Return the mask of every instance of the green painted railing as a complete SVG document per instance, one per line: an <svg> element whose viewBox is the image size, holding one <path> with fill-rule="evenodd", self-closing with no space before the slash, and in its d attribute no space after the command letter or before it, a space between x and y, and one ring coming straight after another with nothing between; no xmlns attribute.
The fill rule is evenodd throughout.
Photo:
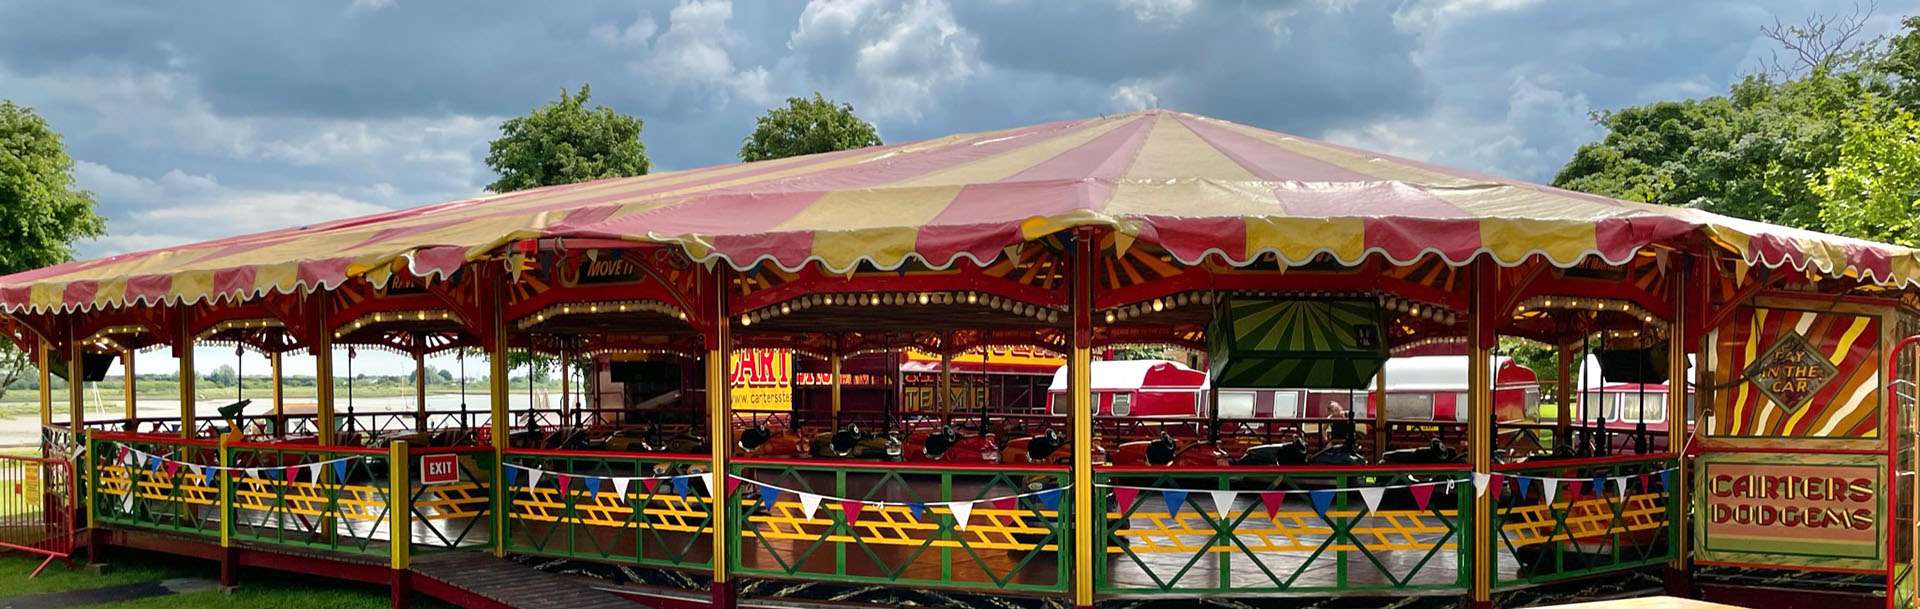
<svg viewBox="0 0 1920 609"><path fill-rule="evenodd" d="M214 441L169 439L164 437L109 434L94 432L91 437L86 455L91 483L86 487L96 523L156 529L171 532L220 537L223 524L220 480L217 474L199 476L183 465L218 466L221 462L220 445ZM143 454L157 456L159 460L147 459ZM168 460L180 465L168 466Z"/></svg>
<svg viewBox="0 0 1920 609"><path fill-rule="evenodd" d="M1391 592L1395 594L1457 592L1466 589L1471 559L1465 543L1472 503L1468 471L1463 467L1422 468L1311 467L1096 467L1095 478L1109 510L1106 517L1095 521L1107 557L1092 564L1098 592L1109 595L1255 594L1289 592ZM1359 487L1377 488L1379 504L1371 510Z"/></svg>
<svg viewBox="0 0 1920 609"><path fill-rule="evenodd" d="M749 481L739 485L728 504L729 523L739 532L731 552L738 574L948 588L1007 590L1062 593L1070 589L1070 564L1058 557L1068 549L1071 518L1062 490L1070 478L1065 467L921 466L906 464L743 459L732 464L732 474ZM809 514L803 493L827 497ZM837 504L836 498L856 501L853 505Z"/></svg>
<svg viewBox="0 0 1920 609"><path fill-rule="evenodd" d="M1668 455L1576 459L1496 466L1501 476L1492 529L1494 551L1493 563L1496 588L1519 586L1635 569L1661 563L1677 552L1679 540L1671 528L1681 512L1668 499L1667 485L1681 482L1664 478L1660 473L1677 465L1677 457ZM1550 505L1547 500L1547 484L1557 485ZM1626 481L1624 493L1618 479Z"/></svg>
<svg viewBox="0 0 1920 609"><path fill-rule="evenodd" d="M232 500L228 514L232 539L382 555L390 552L387 542L397 511L390 491L388 451L376 449L242 443L227 446L227 466L242 469L230 482Z"/></svg>
<svg viewBox="0 0 1920 609"><path fill-rule="evenodd" d="M508 502L505 547L510 552L697 570L710 569L713 514L705 483L693 477L709 472L710 459L696 455L526 450L508 450L505 455ZM572 476L562 492L559 476ZM536 471L542 479L537 486L530 484Z"/></svg>

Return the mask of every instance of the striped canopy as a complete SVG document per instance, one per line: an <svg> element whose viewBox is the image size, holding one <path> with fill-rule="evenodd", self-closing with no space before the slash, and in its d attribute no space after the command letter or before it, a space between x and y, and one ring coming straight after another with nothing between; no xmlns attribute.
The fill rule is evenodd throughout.
<svg viewBox="0 0 1920 609"><path fill-rule="evenodd" d="M813 262L841 272L864 262L891 269L916 258L931 267L992 260L1009 246L1081 225L1112 229L1124 242L1154 242L1188 264L1213 254L1238 265L1268 252L1297 265L1325 252L1348 264L1374 254L1401 264L1432 253L1455 265L1483 254L1509 266L1536 257L1563 267L1594 256L1615 264L1654 244L1708 238L1757 266L1789 267L1895 286L1920 285L1920 251L1724 217L1695 210L1634 203L1452 169L1184 113L1149 111L746 164L735 164L492 195L157 250L71 263L0 277L0 306L10 312L185 302L329 288L354 275L380 282L402 262L422 276L444 274L515 241L536 238L593 238L676 244L701 261L718 258L740 269L766 261L791 270Z"/></svg>

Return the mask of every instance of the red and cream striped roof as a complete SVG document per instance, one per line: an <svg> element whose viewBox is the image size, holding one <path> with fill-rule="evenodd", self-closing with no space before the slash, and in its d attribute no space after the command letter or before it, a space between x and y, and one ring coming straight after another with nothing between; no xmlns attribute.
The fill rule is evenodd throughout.
<svg viewBox="0 0 1920 609"><path fill-rule="evenodd" d="M746 164L735 164L492 195L188 245L71 263L0 277L0 306L11 312L178 302L327 288L359 274L380 281L402 262L421 275L444 273L517 240L554 237L615 239L676 244L698 259L720 258L740 269L765 261L790 269L814 262L839 272L865 261L889 269L915 257L934 267L991 260L1009 246L1070 227L1101 226L1133 239L1156 243L1189 264L1213 254L1239 264L1269 252L1297 264L1324 252L1350 264L1373 254L1403 263L1431 253L1457 265L1483 253L1509 266L1536 256L1563 267L1593 256L1617 263L1649 245L1705 236L1759 266L1799 268L1893 285L1920 285L1920 251L1718 216L1695 210L1628 202L1431 165L1184 113L1149 111Z"/></svg>

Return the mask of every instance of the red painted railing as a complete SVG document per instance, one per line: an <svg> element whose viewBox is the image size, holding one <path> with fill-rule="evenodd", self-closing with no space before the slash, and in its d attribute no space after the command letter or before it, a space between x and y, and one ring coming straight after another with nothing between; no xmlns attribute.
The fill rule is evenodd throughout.
<svg viewBox="0 0 1920 609"><path fill-rule="evenodd" d="M69 560L74 548L76 492L71 463L63 459L0 455L0 483L6 487L0 490L0 548L45 555L46 559L29 575L34 577L55 559Z"/></svg>

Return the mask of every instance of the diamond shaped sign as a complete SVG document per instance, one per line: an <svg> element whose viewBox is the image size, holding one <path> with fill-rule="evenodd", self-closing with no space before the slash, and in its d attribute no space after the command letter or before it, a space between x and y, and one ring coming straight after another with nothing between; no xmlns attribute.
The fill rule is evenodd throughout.
<svg viewBox="0 0 1920 609"><path fill-rule="evenodd" d="M1808 402L1812 396L1838 375L1839 370L1797 332L1784 335L1746 369L1745 375L1764 395L1789 413L1796 412Z"/></svg>

